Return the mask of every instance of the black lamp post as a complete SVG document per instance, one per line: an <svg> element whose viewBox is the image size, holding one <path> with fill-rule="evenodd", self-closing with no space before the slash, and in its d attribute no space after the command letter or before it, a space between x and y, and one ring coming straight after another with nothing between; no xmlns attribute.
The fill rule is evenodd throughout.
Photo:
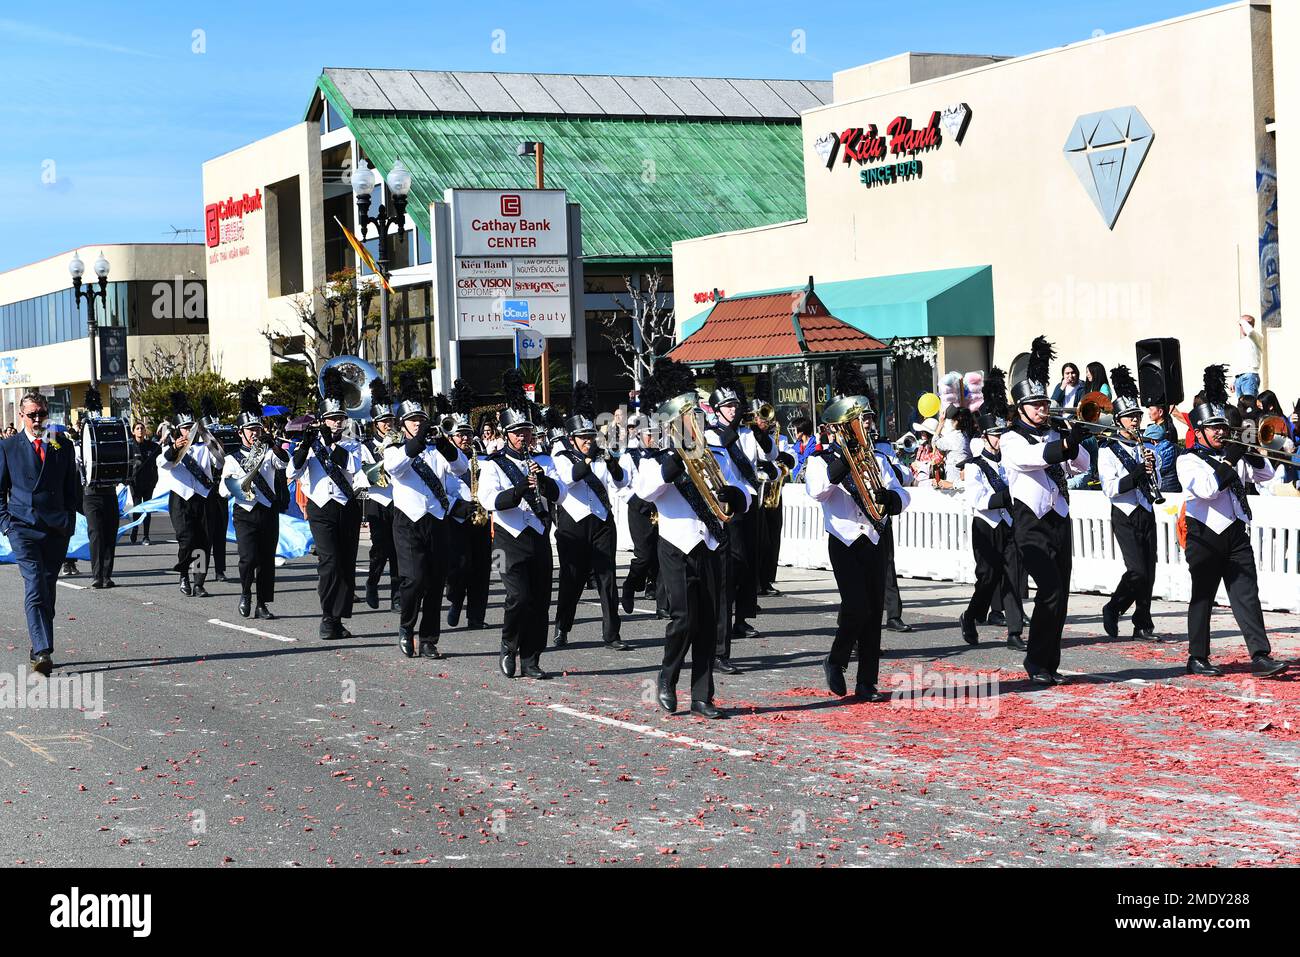
<svg viewBox="0 0 1300 957"><path fill-rule="evenodd" d="M89 283L83 283L84 263L76 253L68 266L71 275L74 294L74 302L79 311L81 299L85 299L87 311L87 325L90 354L90 385L95 388L98 383L97 375L96 330L97 325L95 299L99 298L107 315L106 302L106 294L110 264L101 252L94 264L94 270L98 280L98 290Z"/></svg>
<svg viewBox="0 0 1300 957"><path fill-rule="evenodd" d="M379 253L377 263L383 282L381 282L380 353L382 377L388 382L392 380L389 321L389 296L386 283L390 275L388 269L389 247L389 225L395 225L399 235L404 231L406 209L412 178L400 160L395 163L386 180L387 192L391 198L392 210L385 204L380 204L377 216L371 217L369 213L375 181L374 171L361 159L352 174L352 185L358 211L358 231L364 243L370 224L377 228Z"/></svg>

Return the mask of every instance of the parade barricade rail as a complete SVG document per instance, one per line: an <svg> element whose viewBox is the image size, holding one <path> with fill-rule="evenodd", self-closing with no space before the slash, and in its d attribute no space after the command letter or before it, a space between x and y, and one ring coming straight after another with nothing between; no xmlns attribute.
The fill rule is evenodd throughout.
<svg viewBox="0 0 1300 957"><path fill-rule="evenodd" d="M895 563L899 576L974 583L974 562L970 538L971 512L961 493L911 488L911 506L895 519ZM1300 610L1300 501L1293 497L1252 496L1252 533L1262 606L1270 611ZM1072 591L1110 593L1124 572L1123 560L1112 534L1110 501L1099 491L1072 491L1070 496L1073 537ZM800 484L787 484L783 491L783 524L780 563L787 567L830 569L821 509ZM1190 580L1183 552L1177 543L1176 522L1183 495L1167 492L1165 504L1156 507L1158 565L1152 594L1157 598L1185 602L1190 599ZM619 500L616 507L619 542L625 549L629 541L625 504ZM1220 588L1218 602L1227 604L1225 589Z"/></svg>

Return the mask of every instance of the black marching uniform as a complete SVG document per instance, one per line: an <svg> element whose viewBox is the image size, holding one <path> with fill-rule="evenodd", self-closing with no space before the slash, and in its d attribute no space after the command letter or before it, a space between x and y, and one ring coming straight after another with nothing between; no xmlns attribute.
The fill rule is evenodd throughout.
<svg viewBox="0 0 1300 957"><path fill-rule="evenodd" d="M286 468L289 455L276 444L269 446L261 458L254 478L248 487L252 497L230 495L234 503L233 520L236 536L241 594L240 613L244 618L275 619L266 606L274 600L276 576L275 560L279 539L279 516L287 500ZM226 459L224 477L239 480L248 474L252 449L242 446Z"/></svg>
<svg viewBox="0 0 1300 957"><path fill-rule="evenodd" d="M112 578L120 517L120 511L115 482L97 481L84 483L82 493L82 511L87 520L91 566L92 588L115 587ZM88 415L97 416L103 405L98 393L93 387L87 391L85 403ZM76 444L83 478L89 478L90 470L81 458L81 452L86 446L79 440Z"/></svg>
<svg viewBox="0 0 1300 957"><path fill-rule="evenodd" d="M176 429L188 424L190 431L190 442L181 455L176 447L174 436L170 436L156 462L159 470L157 488L169 494L169 517L177 537L177 562L173 569L179 573L179 589L187 596L206 597L205 583L210 553L207 514L209 496L218 494L212 472L213 458L211 451L204 442L186 396L182 393L173 393Z"/></svg>
<svg viewBox="0 0 1300 957"><path fill-rule="evenodd" d="M463 611L469 630L484 628L490 589L493 538L491 516L472 496L479 484L484 460L478 455L470 454L467 472L454 483L458 497L468 503L471 510L469 516L454 519L448 529L450 564L447 577L448 625L454 627L458 625Z"/></svg>
<svg viewBox="0 0 1300 957"><path fill-rule="evenodd" d="M622 588L621 602L624 613L633 614L635 596L653 585L656 603L656 615L661 618L668 617L666 593L659 576L658 545L659 541L658 514L656 506L634 494L627 500L627 519L633 554ZM656 454L658 450L642 447L625 451L620 458L620 466L630 479L636 475L642 458Z"/></svg>
<svg viewBox="0 0 1300 957"><path fill-rule="evenodd" d="M137 505L147 501L153 496L158 477L156 460L161 451L159 444L146 436L142 442L131 441L131 468L130 487L133 500ZM144 543L150 544L149 532L152 513L145 512L141 524L131 528L130 541L134 544L142 531Z"/></svg>

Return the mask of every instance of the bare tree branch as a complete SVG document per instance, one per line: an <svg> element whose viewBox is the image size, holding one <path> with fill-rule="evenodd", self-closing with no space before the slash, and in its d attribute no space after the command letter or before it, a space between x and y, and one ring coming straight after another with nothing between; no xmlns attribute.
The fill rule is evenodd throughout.
<svg viewBox="0 0 1300 957"><path fill-rule="evenodd" d="M663 278L656 268L648 278L645 289L633 289L630 276L625 276L624 281L629 299L625 301L616 296L614 302L618 312L611 316L601 316L602 334L638 390L651 373L656 360L666 355L675 343L675 310L668 307L667 295L661 293ZM630 328L626 332L622 327L622 320L626 320Z"/></svg>
<svg viewBox="0 0 1300 957"><path fill-rule="evenodd" d="M331 275L327 281L309 293L304 292L290 298L290 305L296 317L296 329L293 322L282 322L276 327L264 327L260 333L272 345L286 338L303 337L306 365L313 378L318 377L320 364L337 355L360 355L362 341L369 343L374 339L377 330L369 318L369 308L379 288L375 282L357 276L354 270L347 269ZM364 318L358 323L358 315Z"/></svg>

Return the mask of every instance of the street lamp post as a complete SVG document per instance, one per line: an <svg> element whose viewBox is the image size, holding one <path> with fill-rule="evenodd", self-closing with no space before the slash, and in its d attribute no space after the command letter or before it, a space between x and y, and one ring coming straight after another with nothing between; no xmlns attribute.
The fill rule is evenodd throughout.
<svg viewBox="0 0 1300 957"><path fill-rule="evenodd" d="M535 188L539 190L544 189L544 143L536 141L524 141L518 146L517 155L521 157L533 157L535 164ZM542 350L540 375L541 379L542 405L549 404L549 340L544 340Z"/></svg>
<svg viewBox="0 0 1300 957"><path fill-rule="evenodd" d="M377 230L379 250L377 263L381 277L380 356L383 379L390 382L392 378L389 323L388 263L389 251L389 225L396 225L398 234L403 232L405 224L405 211L412 180L410 173L398 159L386 178L387 193L391 196L392 210L385 204L380 204L377 216L371 217L369 213L375 181L374 171L360 159L352 175L352 185L358 211L358 231L364 243L370 224L374 224Z"/></svg>
<svg viewBox="0 0 1300 957"><path fill-rule="evenodd" d="M90 354L90 384L92 388L97 386L96 326L97 328L95 300L97 296L103 305L107 316L106 294L110 265L101 252L94 264L94 270L98 280L98 290L89 283L83 283L84 263L77 253L67 266L71 275L74 294L74 303L80 310L80 300L85 299L87 310L87 325Z"/></svg>

